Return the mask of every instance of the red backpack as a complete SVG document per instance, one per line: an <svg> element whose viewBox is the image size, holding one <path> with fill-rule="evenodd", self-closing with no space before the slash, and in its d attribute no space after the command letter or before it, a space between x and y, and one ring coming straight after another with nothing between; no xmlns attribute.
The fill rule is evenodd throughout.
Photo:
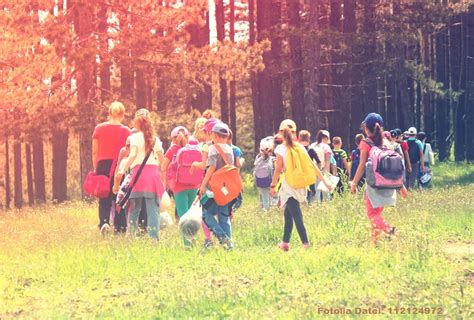
<svg viewBox="0 0 474 320"><path fill-rule="evenodd" d="M176 173L176 181L182 185L191 186L198 186L202 181L204 177L204 170L200 169L194 169L193 173L191 174L190 170L193 162L202 162L202 154L198 145L198 144L191 140L187 145L179 150L176 157L177 168Z"/></svg>

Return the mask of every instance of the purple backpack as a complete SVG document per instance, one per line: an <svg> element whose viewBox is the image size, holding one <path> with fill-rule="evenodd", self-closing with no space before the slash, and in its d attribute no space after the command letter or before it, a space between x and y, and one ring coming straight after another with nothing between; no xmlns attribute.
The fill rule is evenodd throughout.
<svg viewBox="0 0 474 320"><path fill-rule="evenodd" d="M385 146L378 147L370 138L365 140L371 147L366 165L366 181L371 188L382 189L399 189L403 187L405 171L405 168L403 160L399 153L390 149Z"/></svg>

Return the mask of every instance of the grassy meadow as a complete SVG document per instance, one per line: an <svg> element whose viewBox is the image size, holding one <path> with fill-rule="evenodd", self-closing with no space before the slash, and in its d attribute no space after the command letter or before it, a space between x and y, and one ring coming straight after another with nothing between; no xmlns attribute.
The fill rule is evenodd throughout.
<svg viewBox="0 0 474 320"><path fill-rule="evenodd" d="M305 251L302 247L295 229L289 253L275 248L283 233L282 211L262 212L248 181L244 205L235 215L233 226L236 248L229 252L219 247L206 251L199 246L189 252L184 250L176 225L162 231L160 243L155 246L145 237L134 241L118 236L101 237L96 226L97 218L96 205L76 202L0 213L0 319L17 318L61 319L66 318L252 318L300 319L370 317L364 313L382 312L384 318L439 318L466 319L474 317L474 233L474 166L445 164L435 168L434 186L431 190L411 193L407 201L399 201L396 208L386 209L383 216L398 229L397 237L382 240L377 248L369 243L370 227L360 195L337 198L331 202L304 208L305 222L313 247Z"/></svg>

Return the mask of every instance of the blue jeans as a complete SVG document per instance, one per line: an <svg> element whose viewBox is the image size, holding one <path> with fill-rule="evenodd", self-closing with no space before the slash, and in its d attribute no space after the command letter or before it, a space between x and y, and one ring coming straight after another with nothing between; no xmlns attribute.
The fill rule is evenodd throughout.
<svg viewBox="0 0 474 320"><path fill-rule="evenodd" d="M270 207L270 197L271 199L270 193L270 189L268 188L258 188L259 193L261 202L263 209L268 210Z"/></svg>
<svg viewBox="0 0 474 320"><path fill-rule="evenodd" d="M211 197L203 207L203 220L209 229L214 233L217 238L221 241L226 238L231 238L232 236L231 224L229 216L229 210L228 205L224 206L218 206L215 201ZM215 216L217 215L217 221Z"/></svg>
<svg viewBox="0 0 474 320"><path fill-rule="evenodd" d="M137 231L138 227L138 221L143 201L146 207L147 219L147 228L149 236L155 239L159 239L160 216L159 213L159 199L151 198L131 198L129 203L130 207L129 212L129 225L131 229L130 232L132 236L136 236Z"/></svg>

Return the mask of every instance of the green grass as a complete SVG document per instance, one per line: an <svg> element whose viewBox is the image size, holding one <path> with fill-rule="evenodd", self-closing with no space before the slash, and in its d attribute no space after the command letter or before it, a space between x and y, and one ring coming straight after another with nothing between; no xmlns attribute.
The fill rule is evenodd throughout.
<svg viewBox="0 0 474 320"><path fill-rule="evenodd" d="M233 225L236 248L232 253L217 247L206 252L198 248L191 251L184 251L176 226L163 231L159 245L155 246L145 238L131 241L121 237L100 238L96 225L96 209L94 205L75 203L0 213L0 318L220 318L323 318L318 308L378 308L383 310L385 317L406 318L406 314L390 315L389 308L442 308L442 317L473 318L474 255L473 251L474 167L449 164L435 168L435 187L429 191L412 193L409 200L385 211L384 217L399 230L398 236L392 240L384 239L377 248L369 243L369 226L360 196L352 196L304 209L305 221L313 247L309 250L302 250L295 230L292 237L292 249L287 254L276 249L283 230L282 212L278 210L265 214L260 211L255 197L247 189L244 207L236 215ZM419 315L412 309L409 317L435 318L435 315Z"/></svg>

